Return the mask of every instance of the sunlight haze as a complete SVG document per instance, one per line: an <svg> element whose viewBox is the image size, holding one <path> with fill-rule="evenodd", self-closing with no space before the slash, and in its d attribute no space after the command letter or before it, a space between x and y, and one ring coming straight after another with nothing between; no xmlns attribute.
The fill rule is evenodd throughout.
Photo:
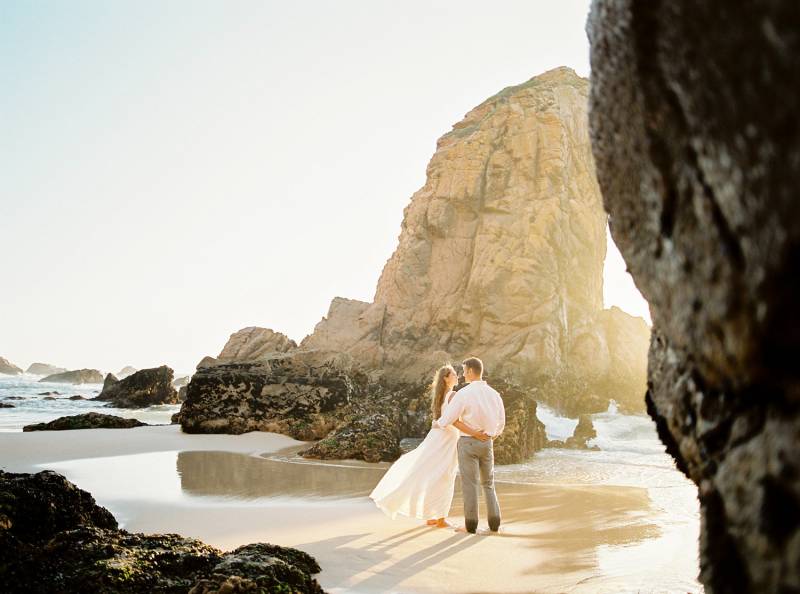
<svg viewBox="0 0 800 594"><path fill-rule="evenodd" d="M313 330L335 295L371 301L379 274L396 245L405 205L425 180L425 170L438 138L471 109L503 88L563 64L588 77L588 45L583 28L589 1L529 1L473 2L371 1L327 2L4 2L0 8L0 136L0 198L2 205L3 290L0 294L0 355L25 368L34 361L115 372L126 364L139 368L168 364L179 374L191 371L202 356L218 354L231 332L252 325L274 328L298 341ZM616 250L609 246L604 300L648 319L647 305L635 289Z"/></svg>

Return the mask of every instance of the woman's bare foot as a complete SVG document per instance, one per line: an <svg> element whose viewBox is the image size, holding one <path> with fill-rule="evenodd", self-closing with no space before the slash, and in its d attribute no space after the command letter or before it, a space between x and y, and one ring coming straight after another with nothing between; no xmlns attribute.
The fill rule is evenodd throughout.
<svg viewBox="0 0 800 594"><path fill-rule="evenodd" d="M452 525L451 524L447 522L445 518L441 518L436 521L436 527L441 528L445 528L452 527Z"/></svg>
<svg viewBox="0 0 800 594"><path fill-rule="evenodd" d="M430 526L434 526L437 525L438 521L439 520L433 519L429 519L431 520L427 520L426 525Z"/></svg>

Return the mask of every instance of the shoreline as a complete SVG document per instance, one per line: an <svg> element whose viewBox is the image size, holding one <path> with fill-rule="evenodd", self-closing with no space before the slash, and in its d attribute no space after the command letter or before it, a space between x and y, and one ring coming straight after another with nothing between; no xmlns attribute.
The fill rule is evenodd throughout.
<svg viewBox="0 0 800 594"><path fill-rule="evenodd" d="M672 591L699 592L696 575L695 535L654 506L646 488L622 486L496 483L504 517L501 534L480 536L458 534L449 529L428 528L417 519L389 519L365 497L389 465L349 461L298 461L291 456L306 444L281 435L255 432L242 435L186 435L175 425L116 429L94 429L0 434L0 468L12 472L37 472L48 467L66 476L112 512L126 531L152 533L175 533L196 538L223 550L258 541L298 548L314 556L323 568L317 579L327 592L385 593L594 592ZM449 520L455 524L463 522L459 482ZM486 528L484 511L480 528Z"/></svg>

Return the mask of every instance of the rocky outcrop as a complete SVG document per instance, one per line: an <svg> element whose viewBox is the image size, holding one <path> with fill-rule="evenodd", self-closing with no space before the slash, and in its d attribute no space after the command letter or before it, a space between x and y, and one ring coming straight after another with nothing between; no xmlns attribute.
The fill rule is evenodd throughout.
<svg viewBox="0 0 800 594"><path fill-rule="evenodd" d="M268 359L274 355L287 352L297 348L296 343L284 335L269 329L254 327L248 327L233 333L217 358L217 362L250 361Z"/></svg>
<svg viewBox="0 0 800 594"><path fill-rule="evenodd" d="M131 366L125 366L114 376L120 380L123 379L137 372L138 370Z"/></svg>
<svg viewBox="0 0 800 594"><path fill-rule="evenodd" d="M306 458L327 459L362 459L368 462L393 461L399 457L401 453L398 429L397 425L390 416L382 413L374 413L365 417L355 417L348 422L343 424L309 449L299 453Z"/></svg>
<svg viewBox="0 0 800 594"><path fill-rule="evenodd" d="M199 370L203 368L214 366L218 362L215 358L210 356L206 356L197 364L196 369Z"/></svg>
<svg viewBox="0 0 800 594"><path fill-rule="evenodd" d="M108 401L110 406L121 408L140 408L158 404L174 404L179 403L177 392L172 386L173 376L173 370L165 365L157 368L140 370L124 379L115 382L112 373L107 378L102 391L94 400Z"/></svg>
<svg viewBox="0 0 800 594"><path fill-rule="evenodd" d="M593 425L590 415L581 415L572 436L565 441L555 440L548 441L545 447L588 450L599 450L600 448L596 446L589 446L588 441L596 437L596 431Z"/></svg>
<svg viewBox="0 0 800 594"><path fill-rule="evenodd" d="M536 414L538 404L536 398L536 392L506 380L493 380L489 382L502 396L506 413L506 426L500 437L495 440L493 445L496 464L511 464L520 462L530 459L534 453L545 447L547 443L547 438L544 425L538 418Z"/></svg>
<svg viewBox="0 0 800 594"><path fill-rule="evenodd" d="M91 384L103 382L103 376L98 370L90 369L83 369L79 370L75 370L49 375L39 380L41 382L61 383L72 384Z"/></svg>
<svg viewBox="0 0 800 594"><path fill-rule="evenodd" d="M424 430L424 411L419 415L416 401L426 390L421 386L395 386L391 389L379 382L373 380L350 362L332 353L330 358L318 353L294 353L259 362L220 364L196 373L187 387L187 397L181 409L180 419L183 430L189 433L229 433L238 434L256 430L282 433L300 440L317 440L325 438L334 430L377 413L388 415L395 426L393 442L386 447L396 448L397 432L418 433Z"/></svg>
<svg viewBox="0 0 800 594"><path fill-rule="evenodd" d="M30 365L24 373L35 375L50 375L62 373L67 371L67 369L59 367L44 363L37 362Z"/></svg>
<svg viewBox="0 0 800 594"><path fill-rule="evenodd" d="M105 378L103 384L102 392L105 392L111 389L115 384L119 383L119 379L112 373L108 373Z"/></svg>
<svg viewBox="0 0 800 594"><path fill-rule="evenodd" d="M0 402L0 408L15 408L15 405L3 402Z"/></svg>
<svg viewBox="0 0 800 594"><path fill-rule="evenodd" d="M800 153L800 123L796 106L800 97L800 11L795 3L783 1L736 4L716 0L700 3L686 1L595 0L588 26L592 64L591 124L598 177L610 217L611 232L639 289L649 302L654 325L649 357L647 405L662 440L682 471L697 484L701 508L700 577L707 593L749 592L772 593L800 591L800 387L797 362L800 351L800 284L796 281L800 250L800 221L796 199Z"/></svg>
<svg viewBox="0 0 800 594"><path fill-rule="evenodd" d="M14 375L18 375L23 373L22 369L13 364L6 359L0 356L0 374Z"/></svg>
<svg viewBox="0 0 800 594"><path fill-rule="evenodd" d="M106 428L129 428L149 425L134 419L123 418L116 416L93 412L81 414L61 417L49 422L23 426L23 432L61 430L83 429Z"/></svg>
<svg viewBox="0 0 800 594"><path fill-rule="evenodd" d="M322 594L322 590L312 575L321 571L315 560L299 550L261 543L246 545L226 553L193 539L175 535L130 533L119 529L116 520L106 509L96 505L90 494L78 488L56 472L45 471L34 474L14 474L0 471L0 580L4 592L37 594L56 591L65 593L102 592L113 594L148 592L191 592L195 594L231 592L281 592Z"/></svg>
<svg viewBox="0 0 800 594"><path fill-rule="evenodd" d="M179 389L184 386L188 385L189 382L191 378L191 376L183 376L174 380L173 381L173 386L177 389Z"/></svg>

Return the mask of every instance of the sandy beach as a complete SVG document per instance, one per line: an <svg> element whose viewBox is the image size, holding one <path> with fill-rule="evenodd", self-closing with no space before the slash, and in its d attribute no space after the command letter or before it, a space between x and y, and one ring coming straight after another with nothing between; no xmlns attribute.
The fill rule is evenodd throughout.
<svg viewBox="0 0 800 594"><path fill-rule="evenodd" d="M243 544L262 541L299 548L315 556L324 570L317 578L328 592L478 593L483 592L696 592L696 531L687 529L653 506L646 489L636 487L497 483L505 521L500 534L472 536L423 526L417 519L387 519L366 497L388 466L355 462L325 463L303 461L294 455L305 444L277 434L251 433L239 436L182 434L176 425L117 430L105 429L0 434L0 468L14 472L34 472L47 468L58 471L89 492L130 531L179 533L227 550ZM458 488L450 518L455 524L463 519Z"/></svg>

